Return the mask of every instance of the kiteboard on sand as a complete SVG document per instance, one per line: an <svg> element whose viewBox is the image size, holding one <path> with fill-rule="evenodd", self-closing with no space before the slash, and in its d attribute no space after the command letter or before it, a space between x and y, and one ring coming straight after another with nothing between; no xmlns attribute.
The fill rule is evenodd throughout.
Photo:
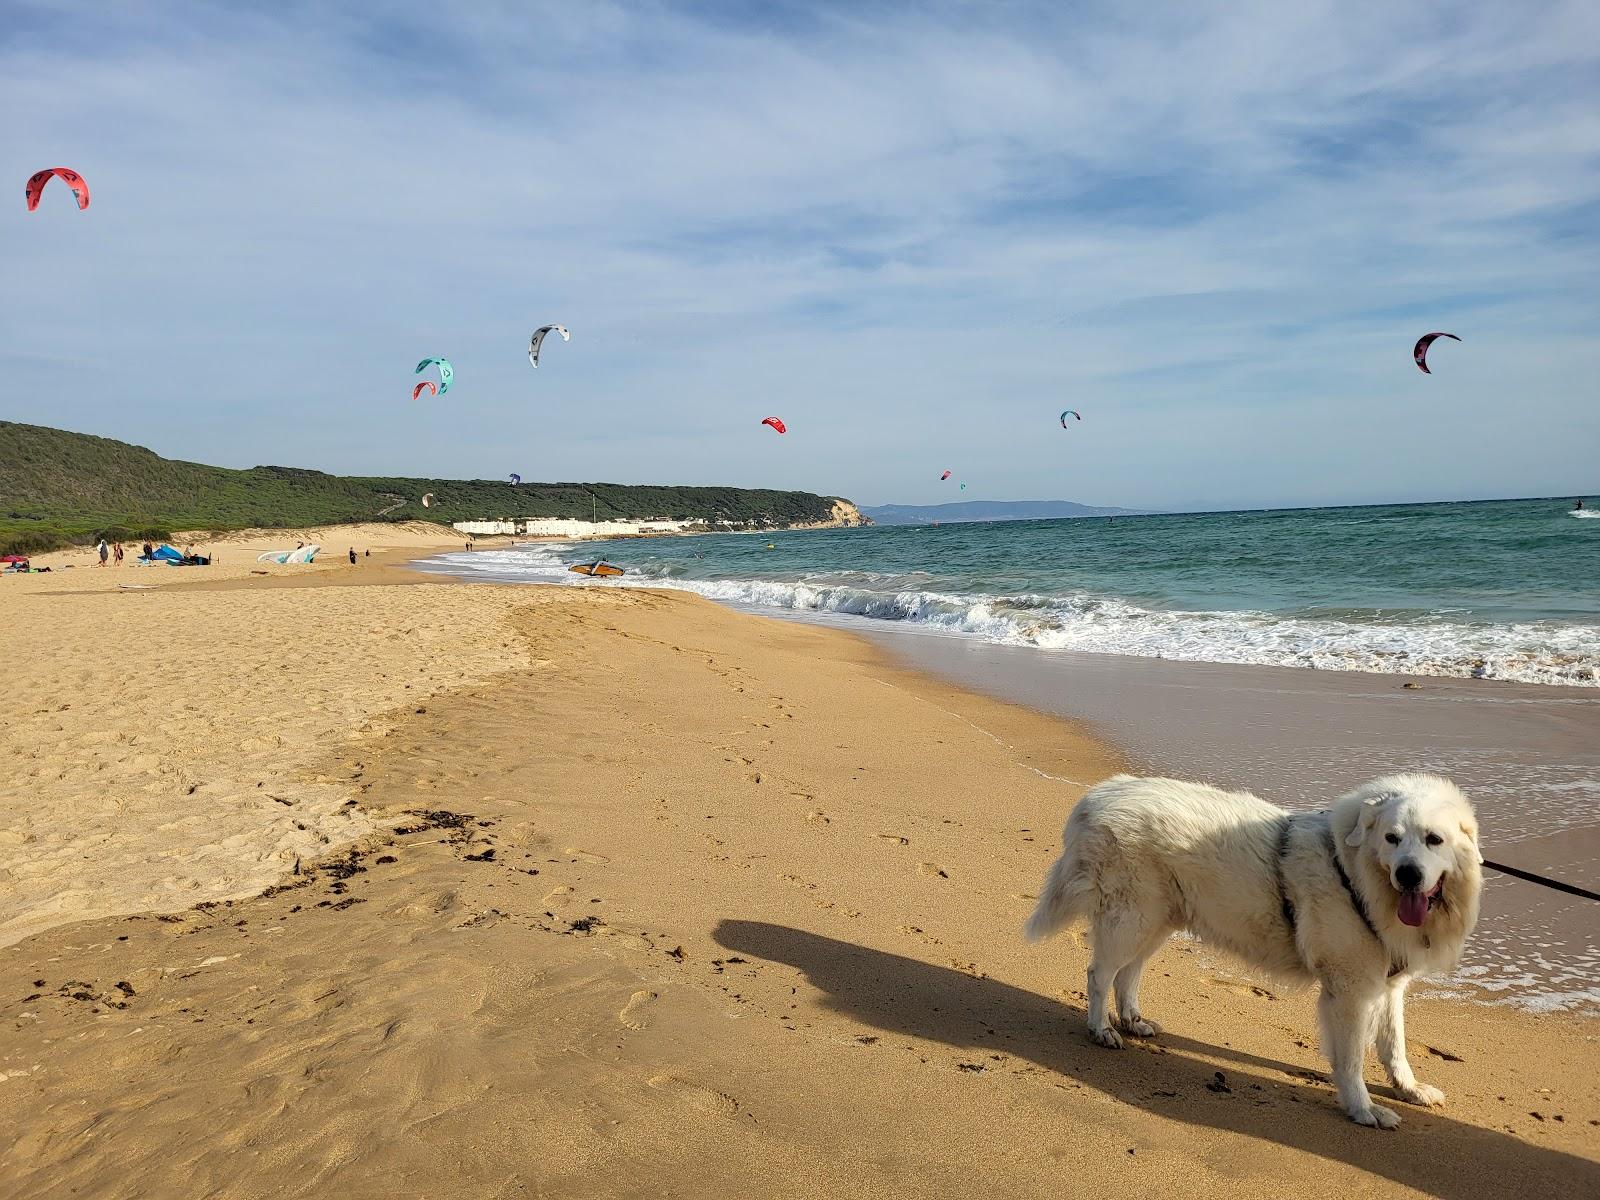
<svg viewBox="0 0 1600 1200"><path fill-rule="evenodd" d="M602 560L594 562L569 566L569 571L585 575L608 577L622 576L626 573L623 568L617 567Z"/></svg>

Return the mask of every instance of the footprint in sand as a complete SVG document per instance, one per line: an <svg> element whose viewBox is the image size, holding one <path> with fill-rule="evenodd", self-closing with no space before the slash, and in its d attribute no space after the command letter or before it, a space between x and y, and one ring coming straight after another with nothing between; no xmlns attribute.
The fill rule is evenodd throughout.
<svg viewBox="0 0 1600 1200"><path fill-rule="evenodd" d="M619 1011L618 1018L619 1022L629 1029L637 1031L645 1029L649 1023L649 1007L658 997L657 992L641 989L633 993L625 1006Z"/></svg>
<svg viewBox="0 0 1600 1200"><path fill-rule="evenodd" d="M814 810L807 813L805 818L809 823L818 824L827 824L831 823L831 818L826 814L820 810ZM808 795L805 799L811 799Z"/></svg>
<svg viewBox="0 0 1600 1200"><path fill-rule="evenodd" d="M564 848L563 853L573 859L587 863L599 865L607 864L611 861L608 857L576 848Z"/></svg>
<svg viewBox="0 0 1600 1200"><path fill-rule="evenodd" d="M563 900L572 893L574 889L567 885L558 885L543 896L540 902L548 904Z"/></svg>
<svg viewBox="0 0 1600 1200"><path fill-rule="evenodd" d="M672 1095L690 1107L709 1115L734 1116L740 1111L740 1104L735 1098L723 1092L669 1075L663 1074L650 1077L647 1081L648 1085Z"/></svg>
<svg viewBox="0 0 1600 1200"><path fill-rule="evenodd" d="M394 910L398 915L423 918L440 915L458 904L458 893L454 890L444 890L439 892L423 896Z"/></svg>
<svg viewBox="0 0 1600 1200"><path fill-rule="evenodd" d="M900 835L880 833L875 835L875 838L895 843L902 846L906 846L910 844L909 839Z"/></svg>
<svg viewBox="0 0 1600 1200"><path fill-rule="evenodd" d="M1241 996L1250 996L1270 1000L1279 999L1273 992L1259 986L1222 978L1209 978L1208 982Z"/></svg>
<svg viewBox="0 0 1600 1200"><path fill-rule="evenodd" d="M918 872L924 876L948 879L949 875L945 869L933 862L920 862L917 868Z"/></svg>

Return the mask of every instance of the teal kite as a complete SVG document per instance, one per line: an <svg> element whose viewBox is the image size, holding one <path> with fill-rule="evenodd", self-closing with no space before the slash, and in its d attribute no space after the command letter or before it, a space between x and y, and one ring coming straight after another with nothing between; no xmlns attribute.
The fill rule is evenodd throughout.
<svg viewBox="0 0 1600 1200"><path fill-rule="evenodd" d="M1061 413L1060 422L1063 428L1067 427L1066 417L1071 416L1077 420L1081 422L1081 415L1075 410L1065 410Z"/></svg>
<svg viewBox="0 0 1600 1200"><path fill-rule="evenodd" d="M414 373L419 374L431 365L437 365L440 381L437 394L442 395L448 391L453 380L453 368L449 360L441 357L429 357L421 361L417 366Z"/></svg>

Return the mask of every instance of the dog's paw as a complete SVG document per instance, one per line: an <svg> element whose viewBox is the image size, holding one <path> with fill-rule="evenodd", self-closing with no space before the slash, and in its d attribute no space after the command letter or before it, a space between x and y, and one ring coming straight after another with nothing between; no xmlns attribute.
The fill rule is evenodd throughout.
<svg viewBox="0 0 1600 1200"><path fill-rule="evenodd" d="M1157 1036L1161 1031L1161 1027L1156 1023L1142 1017L1121 1020L1121 1027L1124 1032L1135 1037L1148 1038Z"/></svg>
<svg viewBox="0 0 1600 1200"><path fill-rule="evenodd" d="M1350 1119L1362 1126L1390 1129L1396 1128L1402 1119L1392 1110L1378 1104L1370 1104L1365 1107L1349 1112Z"/></svg>
<svg viewBox="0 0 1600 1200"><path fill-rule="evenodd" d="M1123 1048L1123 1039L1115 1029L1108 1026L1100 1030L1090 1029L1090 1036L1096 1043L1107 1048L1118 1049Z"/></svg>
<svg viewBox="0 0 1600 1200"><path fill-rule="evenodd" d="M1446 1094L1439 1088L1418 1082L1407 1088L1396 1088L1402 1098L1411 1103L1423 1107L1430 1107L1442 1104L1446 1098Z"/></svg>

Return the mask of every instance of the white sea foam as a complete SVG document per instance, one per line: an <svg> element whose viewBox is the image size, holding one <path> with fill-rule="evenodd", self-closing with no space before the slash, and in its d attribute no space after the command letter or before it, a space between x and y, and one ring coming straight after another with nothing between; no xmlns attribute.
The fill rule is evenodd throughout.
<svg viewBox="0 0 1600 1200"><path fill-rule="evenodd" d="M694 579L680 564L636 571L602 586L675 588L735 605L904 622L928 631L1041 648L1209 662L1284 666L1328 670L1502 679L1528 683L1600 686L1600 639L1589 627L1542 621L1495 625L1454 623L1441 614L1403 623L1366 622L1243 611L1156 610L1111 597L1082 593L1063 595L959 595L915 586L933 581L925 574L892 576L858 572L845 577L808 576L797 579ZM535 545L441 556L434 564L453 573L505 580L595 586L595 582L566 570L573 547Z"/></svg>

